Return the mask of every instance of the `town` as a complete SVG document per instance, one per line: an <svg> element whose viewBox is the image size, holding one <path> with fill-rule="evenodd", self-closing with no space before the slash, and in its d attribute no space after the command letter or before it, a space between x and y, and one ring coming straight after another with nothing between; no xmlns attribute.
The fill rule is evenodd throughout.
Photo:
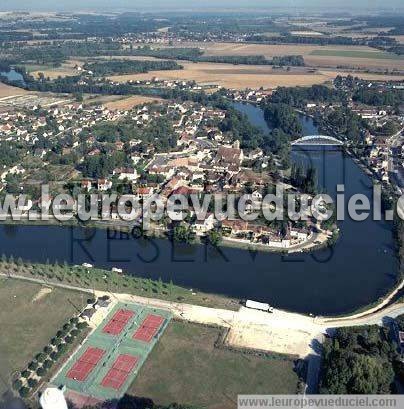
<svg viewBox="0 0 404 409"><path fill-rule="evenodd" d="M382 407L388 398L399 408L404 388L404 9L397 0L375 1L367 8L363 2L302 0L291 2L254 0L212 1L154 0L149 2L61 1L56 4L39 0L33 4L18 0L0 6L0 320L0 409L229 409L246 407L244 397L288 396L300 408L314 394L331 400L356 395L370 397Z"/></svg>

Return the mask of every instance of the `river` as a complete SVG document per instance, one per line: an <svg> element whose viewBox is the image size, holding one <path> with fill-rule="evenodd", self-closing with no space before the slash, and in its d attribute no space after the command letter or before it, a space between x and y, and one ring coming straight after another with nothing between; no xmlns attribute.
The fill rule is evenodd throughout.
<svg viewBox="0 0 404 409"><path fill-rule="evenodd" d="M223 247L220 252L203 245L190 246L175 244L163 239L136 239L132 237L109 237L106 230L50 226L1 226L0 231L0 252L33 261L41 262L58 260L76 264L88 262L104 268L119 267L130 273L155 279L161 278L192 289L240 298L248 298L268 302L273 306L293 311L326 315L346 313L375 301L390 290L395 283L397 268L390 225L384 222L366 221L357 223L349 219L341 223L341 236L334 248L320 250L310 254L283 255L274 253L258 252ZM353 161L341 151L320 150L315 152L293 152L292 159L297 162L312 163L318 170L319 182L330 194L334 193L338 183L345 183L346 194L364 193L371 198L371 181ZM237 108L246 113L253 124L266 128L262 111L254 106L237 104ZM305 134L316 134L316 128L311 119L301 117Z"/></svg>
<svg viewBox="0 0 404 409"><path fill-rule="evenodd" d="M5 77L10 81L19 81L23 84L25 84L24 78L23 78L22 74L16 71L13 68L6 72L5 71L1 72L0 71L0 76L4 76Z"/></svg>

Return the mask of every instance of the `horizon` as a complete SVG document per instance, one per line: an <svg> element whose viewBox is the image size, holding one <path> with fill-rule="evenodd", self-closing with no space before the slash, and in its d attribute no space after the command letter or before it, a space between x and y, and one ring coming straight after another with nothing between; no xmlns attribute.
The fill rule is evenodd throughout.
<svg viewBox="0 0 404 409"><path fill-rule="evenodd" d="M157 13L163 11L192 12L215 12L242 12L247 10L252 12L276 10L277 11L315 12L323 11L327 13L333 11L343 14L350 12L360 12L365 13L369 11L374 12L404 11L404 5L401 0L390 0L386 1L376 0L371 3L367 0L358 0L354 2L347 0L341 0L337 3L330 0L290 0L286 1L276 0L254 0L250 2L243 0L220 0L216 1L208 0L204 1L194 0L191 7L188 1L182 0L166 0L138 1L134 4L128 0L115 0L111 6L111 2L104 0L92 0L82 1L74 0L67 2L55 2L48 0L39 0L33 4L29 4L24 0L16 0L9 5L0 6L0 11L31 11L35 12L42 11L57 12L62 11L66 12L73 11L109 11L113 9L118 12L127 11L153 11Z"/></svg>

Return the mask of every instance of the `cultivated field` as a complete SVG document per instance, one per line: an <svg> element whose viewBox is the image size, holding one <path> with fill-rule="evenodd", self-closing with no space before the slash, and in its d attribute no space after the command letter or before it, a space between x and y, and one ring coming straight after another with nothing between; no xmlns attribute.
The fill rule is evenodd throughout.
<svg viewBox="0 0 404 409"><path fill-rule="evenodd" d="M65 290L58 288L49 289L40 285L23 281L1 278L0 283L0 324L1 328L0 345L0 374L3 379L8 380L11 374L24 368L32 358L46 346L50 339L55 335L57 330L77 312L76 308L81 309L86 301L86 296L82 293ZM0 384L0 391L4 388L4 384Z"/></svg>
<svg viewBox="0 0 404 409"><path fill-rule="evenodd" d="M362 46L322 46L298 44L294 45L275 45L228 43L196 43L191 42L174 44L179 47L200 47L206 56L257 55L263 55L269 59L275 56L290 55L303 55L308 66L315 67L321 70L328 69L332 72L354 70L371 70L384 74L388 71L397 70L404 71L404 58L368 47ZM211 63L195 63L183 61L178 61L184 68L183 70L153 71L143 74L118 75L108 77L116 81L125 82L129 80L149 80L155 77L168 80L193 80L202 85L211 84L235 89L256 88L263 87L267 89L273 89L279 86L307 86L323 83L333 78L329 73L323 71L311 72L304 68L293 68L289 71L274 69L270 66L236 65ZM73 68L77 65L81 66L87 61L112 57L102 56L96 58L83 58L71 59L58 68L32 66L32 74L37 75L42 71L46 77L55 78L61 76L74 75L79 72ZM113 59L150 60L154 58L137 56L131 57L114 56ZM354 75L369 79L368 73L355 72ZM122 108L117 104L113 109L125 109L125 102ZM396 76L392 79L401 80L404 76ZM381 76L376 78L382 80L389 79ZM132 103L129 99L128 104Z"/></svg>
<svg viewBox="0 0 404 409"><path fill-rule="evenodd" d="M128 110L136 106L148 103L161 101L161 99L137 95L133 96L126 98L108 102L104 104L104 106L111 110Z"/></svg>
<svg viewBox="0 0 404 409"><path fill-rule="evenodd" d="M315 84L323 83L326 79L323 75L315 73L308 73L307 70L292 70L290 71L273 69L269 66L233 65L212 63L200 63L180 62L184 66L184 70L155 71L144 74L139 74L112 76L108 78L118 82L125 82L129 80L149 80L153 78L172 80L193 80L202 85L213 84L229 88L243 89L248 88L275 88L278 86L307 86Z"/></svg>
<svg viewBox="0 0 404 409"><path fill-rule="evenodd" d="M385 52L374 50L376 51L352 50L336 50L322 49L320 50L315 50L309 55L320 56L338 57L355 58L377 59L388 60L404 60L404 56L400 56L392 53Z"/></svg>
<svg viewBox="0 0 404 409"><path fill-rule="evenodd" d="M237 393L296 393L298 378L293 369L293 362L286 360L270 359L234 352L224 349L215 348L214 344L221 330L188 323L180 322L172 322L140 371L138 376L128 393L137 396L151 397L156 403L165 404L176 402L210 408L235 408Z"/></svg>
<svg viewBox="0 0 404 409"><path fill-rule="evenodd" d="M306 68L292 68L290 71L275 69L269 66L236 65L209 63L195 63L181 62L184 67L184 70L157 71L141 74L110 76L109 78L118 82L125 82L131 80L150 80L154 78L170 80L193 80L202 85L209 84L238 89L252 88L256 89L262 87L266 89L273 89L279 86L309 86L315 84L321 84L327 81L333 80L337 75L354 75L365 79L396 80L404 79L404 76L366 73L321 68L317 71L310 74Z"/></svg>
<svg viewBox="0 0 404 409"><path fill-rule="evenodd" d="M397 36L391 36L394 38L399 42L402 44L404 44L404 35L399 35Z"/></svg>
<svg viewBox="0 0 404 409"><path fill-rule="evenodd" d="M363 54L360 59L354 54L360 52L375 53L379 55L384 54L391 55L365 46L323 46L300 44L271 45L261 44L220 43L180 43L173 46L184 47L184 46L195 47L199 47L204 51L206 56L229 55L263 55L268 58L275 56L288 55L303 55L308 66L329 67L346 66L367 68L392 69L397 69L404 70L404 59L398 60L387 58L363 58ZM326 49L329 52L342 52L346 55L327 56L313 55L313 52L321 51Z"/></svg>
<svg viewBox="0 0 404 409"><path fill-rule="evenodd" d="M0 82L0 98L8 97L13 96L22 95L27 93L27 91L17 87L10 86Z"/></svg>
<svg viewBox="0 0 404 409"><path fill-rule="evenodd" d="M371 73L366 73L350 71L342 71L326 70L324 69L319 71L319 72L330 80L333 80L337 75L346 76L350 75L359 77L365 80L375 80L388 81L393 80L391 81L403 80L404 76L390 75Z"/></svg>

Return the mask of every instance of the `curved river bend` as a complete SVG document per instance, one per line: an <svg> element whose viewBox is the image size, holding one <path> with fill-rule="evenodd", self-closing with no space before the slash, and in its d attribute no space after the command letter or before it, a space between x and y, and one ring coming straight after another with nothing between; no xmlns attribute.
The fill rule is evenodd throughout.
<svg viewBox="0 0 404 409"><path fill-rule="evenodd" d="M0 252L36 262L63 260L73 264L89 262L100 267L110 268L114 266L123 268L126 272L156 279L160 277L165 281L173 280L177 284L196 290L268 302L274 306L293 311L326 315L346 313L376 300L395 285L397 267L390 224L383 222L368 221L356 222L349 219L340 224L342 234L334 249L319 250L311 254L299 254L286 256L274 253L253 252L231 248L222 248L221 253L204 245L186 246L172 243L162 239L137 240L132 237L109 237L106 230L48 226L0 226ZM292 152L293 160L297 162L311 162L318 170L320 184L331 194L335 193L336 185L344 182L347 196L357 193L364 193L371 199L371 181L355 163L341 151L319 151L315 152ZM265 128L262 111L254 106L237 104L236 107L246 113L254 124ZM306 134L316 133L316 129L309 118L301 118Z"/></svg>

